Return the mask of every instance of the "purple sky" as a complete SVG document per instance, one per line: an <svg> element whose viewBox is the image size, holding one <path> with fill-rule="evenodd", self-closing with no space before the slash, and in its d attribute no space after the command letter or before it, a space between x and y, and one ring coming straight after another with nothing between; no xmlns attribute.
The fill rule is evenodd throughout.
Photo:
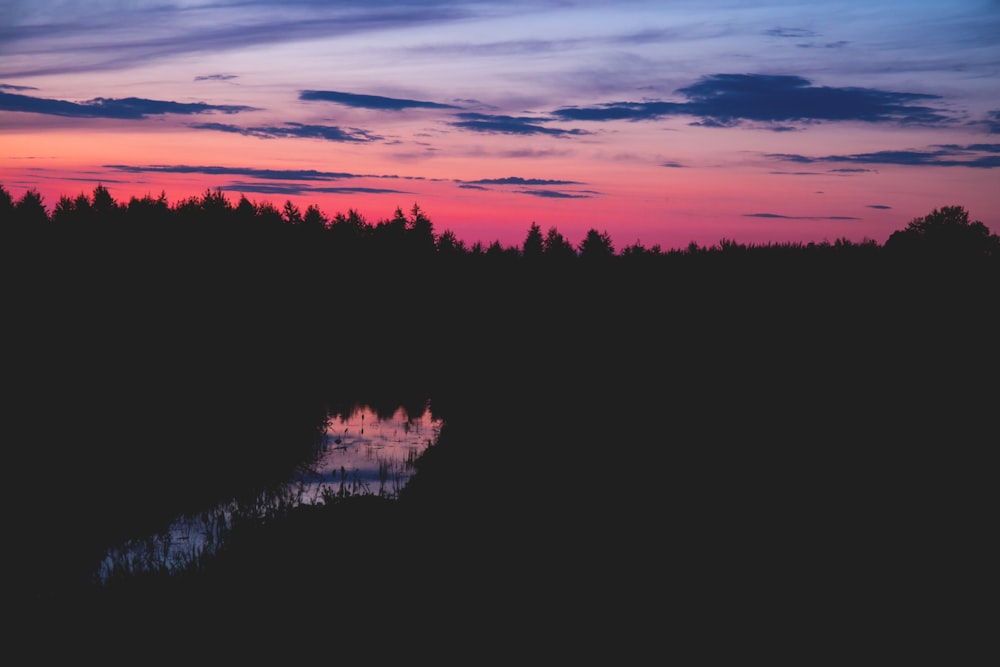
<svg viewBox="0 0 1000 667"><path fill-rule="evenodd" d="M521 244L531 223L557 228L574 244L591 228L608 232L618 248L638 241L667 248L729 240L754 243L873 239L879 241L936 207L959 204L998 233L1000 225L1000 1L807 2L433 2L282 0L99 0L83 3L48 0L5 0L0 29L0 183L18 199L28 189L38 190L51 210L60 195L88 194L100 182L119 200L165 192L172 202L216 188L260 202L316 204L329 216L355 208L373 222L418 203L440 231L451 230L466 242Z"/></svg>

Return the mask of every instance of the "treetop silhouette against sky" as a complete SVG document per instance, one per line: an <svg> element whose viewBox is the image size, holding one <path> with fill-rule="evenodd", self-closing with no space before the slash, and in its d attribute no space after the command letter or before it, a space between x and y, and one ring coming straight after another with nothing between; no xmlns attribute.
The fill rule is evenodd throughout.
<svg viewBox="0 0 1000 667"><path fill-rule="evenodd" d="M235 205L222 190L207 190L200 196L191 196L171 203L163 191L156 197L146 195L119 202L103 184L96 185L91 195L61 196L50 212L41 194L30 188L17 199L0 183L0 222L12 229L46 228L51 225L62 228L125 230L124 221L130 229L145 227L161 229L168 218L195 224L182 229L197 236L199 226L212 228L233 223L240 225L262 224L272 229L296 229L315 234L327 232L344 246L368 240L376 247L392 253L456 255L467 254L491 254L555 260L578 257L597 261L617 255L627 256L664 254L663 247L635 242L617 249L609 231L590 228L576 244L553 225L543 233L537 221L530 223L522 243L480 242L468 243L450 229L437 229L431 217L415 202L407 214L398 206L391 217L368 220L355 209L328 215L313 203L304 212L289 199L280 208L268 200L252 201L243 194ZM979 220L972 220L966 207L952 204L915 218L889 236L883 247L900 252L959 254L968 257L1000 257L1000 237ZM676 253L771 247L802 247L813 243L782 242L746 245L724 237L714 244L699 245L693 242L685 249L667 249ZM878 245L870 238L856 243L841 237L835 245ZM827 240L819 245L832 245Z"/></svg>

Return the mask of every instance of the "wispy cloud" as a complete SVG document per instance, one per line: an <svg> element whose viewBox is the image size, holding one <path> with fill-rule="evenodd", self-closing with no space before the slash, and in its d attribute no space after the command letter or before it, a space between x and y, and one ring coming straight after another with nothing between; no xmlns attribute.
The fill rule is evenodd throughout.
<svg viewBox="0 0 1000 667"><path fill-rule="evenodd" d="M867 205L867 208L869 208L881 210L888 210L892 209L892 207L888 205L873 204L871 205Z"/></svg>
<svg viewBox="0 0 1000 667"><path fill-rule="evenodd" d="M747 217L773 219L802 220L861 220L861 218L849 216L793 216L770 213L747 213L742 216Z"/></svg>
<svg viewBox="0 0 1000 667"><path fill-rule="evenodd" d="M325 186L321 187L292 183L232 182L218 187L222 190L233 192L252 192L262 194L297 196L303 196L311 194L414 194L403 190L355 186Z"/></svg>
<svg viewBox="0 0 1000 667"><path fill-rule="evenodd" d="M971 144L969 145L936 145L927 150L890 150L867 153L822 156L816 157L797 154L768 154L767 157L804 164L832 162L910 166L962 167L988 169L1000 167L1000 144Z"/></svg>
<svg viewBox="0 0 1000 667"><path fill-rule="evenodd" d="M540 125L552 119L533 117L519 117L503 115L494 115L468 112L456 115L461 120L450 123L453 127L482 133L499 134L530 135L574 136L590 134L590 132L578 129L564 129L547 127Z"/></svg>
<svg viewBox="0 0 1000 667"><path fill-rule="evenodd" d="M29 86L25 86L6 84L0 84L0 89L7 90L25 91L26 90L38 90L38 88L33 87Z"/></svg>
<svg viewBox="0 0 1000 667"><path fill-rule="evenodd" d="M867 173L878 173L878 171L874 169L862 168L836 168L828 170L831 173L842 173L846 174Z"/></svg>
<svg viewBox="0 0 1000 667"><path fill-rule="evenodd" d="M385 97L381 96L334 91L304 90L299 94L299 99L307 101L324 101L352 107L380 110L388 110L393 111L412 108L448 109L460 109L456 105L409 99Z"/></svg>
<svg viewBox="0 0 1000 667"><path fill-rule="evenodd" d="M669 116L682 115L692 113L689 105L682 103L654 101L652 102L618 102L603 104L592 107L570 107L558 109L553 112L556 117L567 120L588 121L637 120L651 120Z"/></svg>
<svg viewBox="0 0 1000 667"><path fill-rule="evenodd" d="M770 123L825 121L851 121L936 124L951 123L953 119L941 110L920 104L927 101L941 99L935 95L880 90L867 88L815 86L808 79L791 75L713 74L675 92L689 100L685 102L652 101L607 103L589 107L568 107L555 110L554 115L567 120L607 121L612 120L647 120L684 115L700 118L695 124L711 127L735 127L748 121Z"/></svg>
<svg viewBox="0 0 1000 667"><path fill-rule="evenodd" d="M467 181L464 182L468 184L487 185L529 185L533 186L566 185L577 185L582 184L577 181L550 179L524 178L512 176L508 177L491 179L482 179Z"/></svg>
<svg viewBox="0 0 1000 667"><path fill-rule="evenodd" d="M995 110L988 113L985 119L982 123L990 134L1000 134L1000 110Z"/></svg>
<svg viewBox="0 0 1000 667"><path fill-rule="evenodd" d="M242 134L242 135L268 139L279 138L311 138L337 142L368 142L381 141L382 137L361 129L355 128L344 129L337 126L311 125L292 122L287 122L282 126L270 126L242 127L235 125L219 123L209 123L191 124L191 128Z"/></svg>
<svg viewBox="0 0 1000 667"><path fill-rule="evenodd" d="M777 27L765 31L766 35L774 37L789 38L794 38L798 39L815 37L819 35L812 30L803 28Z"/></svg>
<svg viewBox="0 0 1000 667"><path fill-rule="evenodd" d="M81 103L0 92L0 110L85 118L107 118L140 120L150 116L169 114L192 115L215 112L230 114L255 110L253 107L234 105L215 105L204 103L184 103L131 97L118 99L108 98L96 98Z"/></svg>
<svg viewBox="0 0 1000 667"><path fill-rule="evenodd" d="M422 176L401 176L393 174L359 174L347 172L333 172L308 169L304 170L279 170L248 167L231 167L212 165L137 165L105 164L102 168L129 173L195 173L215 175L242 176L266 180L331 181L360 178L373 179L418 180L427 180Z"/></svg>
<svg viewBox="0 0 1000 667"><path fill-rule="evenodd" d="M570 193L559 191L547 190L524 189L515 191L520 194L524 194L538 197L549 198L571 199L592 198L592 194Z"/></svg>
<svg viewBox="0 0 1000 667"><path fill-rule="evenodd" d="M73 3L60 3L57 10L47 3L34 15L21 20L16 16L0 27L0 43L12 44L45 40L45 54L60 56L56 61L48 58L23 61L0 70L0 77L9 78L126 69L139 64L191 53L215 53L305 40L326 39L398 29L411 30L418 27L446 24L469 17L474 11L472 4L432 1L326 2L302 1L294 3L252 0L248 2L142 3L129 2L128 7L86 2L75 8ZM293 5L304 5L308 11L296 11Z"/></svg>
<svg viewBox="0 0 1000 667"><path fill-rule="evenodd" d="M241 167L175 165L155 165L143 166L112 164L106 164L103 168L130 173L198 173L212 175L236 175L247 176L261 179L323 181L358 177L358 175L344 172L328 172L313 170L278 170Z"/></svg>
<svg viewBox="0 0 1000 667"><path fill-rule="evenodd" d="M239 77L237 75L219 74L214 74L210 75L195 76L194 81L226 81L234 79Z"/></svg>

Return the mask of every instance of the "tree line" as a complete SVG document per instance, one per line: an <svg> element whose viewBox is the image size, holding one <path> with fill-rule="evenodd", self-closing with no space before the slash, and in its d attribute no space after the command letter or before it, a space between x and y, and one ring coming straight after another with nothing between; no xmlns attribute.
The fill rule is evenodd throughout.
<svg viewBox="0 0 1000 667"><path fill-rule="evenodd" d="M268 201L254 202L242 194L235 204L219 189L169 203L166 194L129 197L129 201L117 201L105 186L98 184L89 196L82 192L74 197L62 195L50 212L38 190L28 189L17 199L0 183L0 218L6 230L73 229L83 232L111 231L180 230L203 236L218 232L294 234L337 250L356 252L361 250L393 256L490 257L558 260L605 260L614 256L623 258L725 254L730 256L751 251L785 251L827 249L870 252L880 247L899 253L988 258L1000 256L1000 238L982 222L972 219L963 206L945 206L910 221L904 228L892 233L882 247L869 238L856 243L842 237L831 242L743 244L724 238L712 246L700 246L693 241L685 248L664 249L658 244L646 247L640 240L617 249L609 233L591 227L576 245L553 225L543 232L541 226L532 221L521 245L504 245L500 241L467 243L448 228L438 234L430 217L415 203L407 214L398 206L392 216L372 222L354 208L329 217L312 203L304 211L288 199L281 208Z"/></svg>

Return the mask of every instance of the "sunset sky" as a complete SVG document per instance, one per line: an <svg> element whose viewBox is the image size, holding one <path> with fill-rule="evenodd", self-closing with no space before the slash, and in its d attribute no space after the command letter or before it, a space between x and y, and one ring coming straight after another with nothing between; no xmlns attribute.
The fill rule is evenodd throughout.
<svg viewBox="0 0 1000 667"><path fill-rule="evenodd" d="M1000 234L1000 2L979 0L795 1L790 0L530 1L126 0L0 0L0 182L17 200L30 188L41 193L50 212L61 195L89 194L102 183L118 201L164 192L172 203L219 187L235 202L244 194L253 202L316 204L329 217L354 208L373 223L419 204L439 233L451 229L462 241L521 245L531 224L557 229L576 246L590 228L608 232L617 249L637 242L666 249L730 240L753 243L872 239L880 243L914 217L956 204Z"/></svg>

